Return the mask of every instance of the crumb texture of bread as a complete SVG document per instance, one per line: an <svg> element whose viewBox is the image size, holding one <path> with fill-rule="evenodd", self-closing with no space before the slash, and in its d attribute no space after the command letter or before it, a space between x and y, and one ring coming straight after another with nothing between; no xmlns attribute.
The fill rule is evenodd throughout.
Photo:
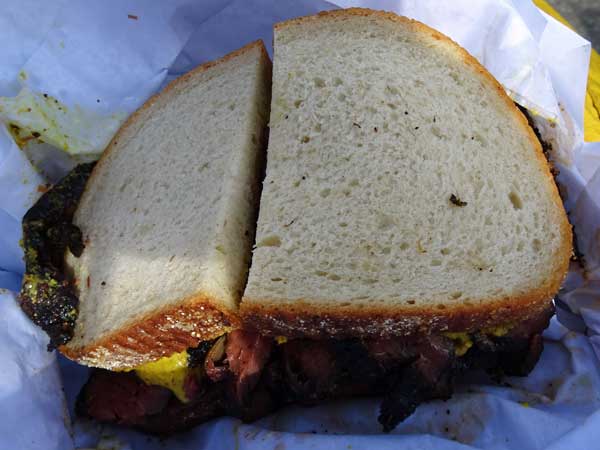
<svg viewBox="0 0 600 450"><path fill-rule="evenodd" d="M477 328L526 317L548 307L567 271L572 235L561 201L539 143L521 114L498 83L473 57L445 36L417 22L391 14L351 8L281 23L275 26L273 84L267 166L251 269L240 311L249 328L290 335L406 334L453 328Z"/></svg>
<svg viewBox="0 0 600 450"><path fill-rule="evenodd" d="M262 42L257 41L217 61L203 65L174 81L133 115L116 135L92 173L74 217L74 222L82 231L85 248L80 258L67 254L67 262L78 284L80 302L74 337L62 350L69 356L90 365L109 368L130 367L179 351L227 331L234 321L233 315L245 286L255 228L269 109L271 65Z"/></svg>

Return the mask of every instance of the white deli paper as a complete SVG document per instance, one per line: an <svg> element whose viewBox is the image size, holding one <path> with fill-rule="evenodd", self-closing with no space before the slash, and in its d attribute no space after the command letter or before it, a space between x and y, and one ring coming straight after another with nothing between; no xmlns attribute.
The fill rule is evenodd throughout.
<svg viewBox="0 0 600 450"><path fill-rule="evenodd" d="M390 434L381 434L377 419L379 399L363 399L331 403L313 408L292 407L250 425L226 417L163 441L134 432L75 419L71 442L60 408L61 392L57 384L55 356L44 351L45 343L24 318L10 294L0 297L0 345L4 369L0 374L0 449L37 448L64 450L79 447L150 449L290 449L311 448L346 449L378 448L437 449L591 449L600 441L600 175L600 143L583 143L583 104L590 44L538 10L527 0L396 0L366 1L336 0L338 7L362 6L393 11L419 20L449 35L483 63L515 99L533 112L545 139L552 142L561 173L558 180L585 259L585 267L573 269L558 299L561 320L574 331L570 331L555 319L545 334L545 349L539 364L528 378L507 378L501 386L476 375L447 402L437 401L422 405ZM52 97L69 108L81 109L105 126L72 133L86 142L77 147L96 151L108 141L122 120L165 82L203 62L213 59L258 38L272 43L272 25L279 21L336 7L330 3L307 0L267 0L147 2L113 1L91 4L13 0L0 13L0 25L5 32L5 52L0 52L0 96L14 96L23 88ZM23 267L19 245L21 216L40 194L38 187L47 181L36 171L2 126L0 133L0 287L17 290ZM64 387L70 411L88 370L59 357ZM46 158L37 161L52 179L63 173L69 164ZM35 446L40 435L47 436L43 447ZM20 436L31 436L31 441L18 440ZM26 410L27 418L14 412Z"/></svg>

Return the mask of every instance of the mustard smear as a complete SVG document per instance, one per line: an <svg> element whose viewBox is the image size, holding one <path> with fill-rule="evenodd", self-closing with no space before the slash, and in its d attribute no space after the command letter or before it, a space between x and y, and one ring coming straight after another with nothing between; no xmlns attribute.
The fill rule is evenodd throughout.
<svg viewBox="0 0 600 450"><path fill-rule="evenodd" d="M512 327L511 325L500 325L502 326L498 326L482 330L485 334L492 335L496 337L500 337L506 335L508 332Z"/></svg>
<svg viewBox="0 0 600 450"><path fill-rule="evenodd" d="M186 395L184 385L186 378L195 371L188 367L188 354L186 350L160 359L156 361L144 364L134 368L137 374L146 384L162 386L172 391L177 398L184 403L189 400Z"/></svg>
<svg viewBox="0 0 600 450"><path fill-rule="evenodd" d="M473 342L470 337L467 333L455 332L447 332L443 335L453 340L455 351L456 356L462 356L473 346Z"/></svg>
<svg viewBox="0 0 600 450"><path fill-rule="evenodd" d="M286 343L288 340L288 338L284 336L276 336L275 339L276 343L280 345Z"/></svg>
<svg viewBox="0 0 600 450"><path fill-rule="evenodd" d="M471 337L467 332L446 332L442 334L453 341L456 356L463 356L474 345ZM503 325L482 329L481 332L488 335L499 337L506 335L514 325L509 323Z"/></svg>
<svg viewBox="0 0 600 450"><path fill-rule="evenodd" d="M69 107L47 93L34 92L25 85L16 97L0 97L0 119L8 125L8 129L19 146L24 147L30 140L47 143L72 155L87 157L87 161L97 159L125 118L126 114L113 114L109 116L105 116L89 111L85 111L77 106ZM23 71L20 75L21 80L26 80L27 76Z"/></svg>

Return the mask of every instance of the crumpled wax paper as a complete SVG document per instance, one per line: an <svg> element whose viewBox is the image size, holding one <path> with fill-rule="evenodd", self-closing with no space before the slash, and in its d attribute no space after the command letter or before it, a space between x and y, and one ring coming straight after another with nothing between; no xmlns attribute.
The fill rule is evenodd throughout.
<svg viewBox="0 0 600 450"><path fill-rule="evenodd" d="M49 448L66 449L72 445L68 425L68 414L55 354L46 351L47 335L27 318L16 302L14 294L4 289L0 289L0 361L0 397L2 404L0 408L0 448L8 450L14 449L45 450Z"/></svg>
<svg viewBox="0 0 600 450"><path fill-rule="evenodd" d="M2 319L10 316L11 338L0 329L0 348L7 349L3 361L23 374L13 380L0 370L0 419L20 409L35 406L36 415L8 422L11 429L0 433L0 448L38 448L12 444L20 435L39 436L42 418L47 450L81 447L149 449L291 449L310 448L347 449L395 448L418 449L592 449L600 443L600 336L600 143L583 143L583 103L590 44L537 9L529 0L398 0L360 1L265 0L149 2L114 1L91 4L11 0L0 14L6 50L0 53L0 96L12 97L25 87L36 95L46 93L71 110L78 108L94 117L117 117L105 127L74 134L99 148L110 139L120 122L158 88L198 64L220 56L260 37L270 47L274 22L337 7L362 6L393 11L422 21L450 36L482 62L505 87L510 96L533 112L544 139L553 143L553 155L561 172L558 181L584 257L583 266L575 265L557 299L561 323L555 318L545 334L545 350L535 370L527 378L507 378L500 384L474 373L451 400L426 403L390 434L382 434L376 421L379 399L359 399L329 403L315 408L292 407L250 425L225 417L162 441L131 431L74 418L72 442L64 439L66 427L57 405L61 394L54 375L31 377L31 367L56 367L53 355L45 352L45 341L35 336L10 295L2 296ZM17 290L23 267L18 243L21 216L39 195L38 185L60 176L77 158L59 160L45 148L20 150L4 129L0 133L0 287ZM89 370L58 356L64 389L71 414L75 397ZM7 394L12 385L28 389L30 394ZM44 172L34 171L25 155L35 160Z"/></svg>

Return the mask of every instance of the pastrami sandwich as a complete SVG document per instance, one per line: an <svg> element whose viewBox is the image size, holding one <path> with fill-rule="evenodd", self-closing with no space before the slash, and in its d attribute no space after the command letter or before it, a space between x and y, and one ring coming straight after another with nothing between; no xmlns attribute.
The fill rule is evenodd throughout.
<svg viewBox="0 0 600 450"><path fill-rule="evenodd" d="M51 336L62 352L79 362L108 370L95 372L80 396L79 411L98 419L132 425L154 432L170 432L227 413L250 421L291 402L309 403L359 395L385 395L379 419L386 431L411 414L422 400L450 397L454 381L465 371L478 368L524 376L534 367L542 348L541 334L552 314L552 300L566 273L571 252L571 230L541 146L525 118L497 82L474 58L446 37L420 23L386 13L351 8L293 20L275 25L272 94L269 89L270 65L258 43L183 77L130 118L94 169L85 187L77 171L65 180L84 193L71 195L62 214L45 214L40 223L37 205L24 219L25 243L38 245L27 253L28 271L22 290L22 306ZM271 97L266 174L255 226L261 166L261 138ZM32 230L67 229L70 237L53 244ZM50 204L48 197L70 191L61 184L39 202ZM52 294L72 287L67 296ZM256 225L255 249L250 253Z"/></svg>

